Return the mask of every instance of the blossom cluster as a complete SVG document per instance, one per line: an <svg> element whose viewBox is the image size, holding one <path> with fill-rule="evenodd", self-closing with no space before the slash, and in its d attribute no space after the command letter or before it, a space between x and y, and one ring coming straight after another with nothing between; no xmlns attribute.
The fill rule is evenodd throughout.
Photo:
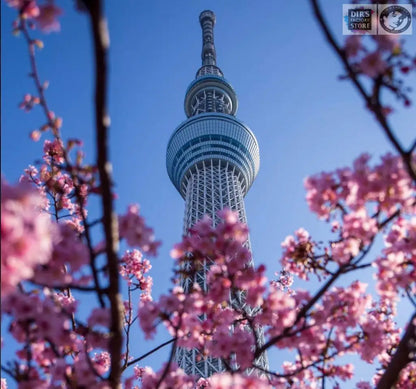
<svg viewBox="0 0 416 389"><path fill-rule="evenodd" d="M35 189L29 185L23 183L13 187L2 180L1 187L1 291L3 297L13 291L19 282L32 277L36 266L47 263L50 259L53 249L55 228L47 214L42 211L44 197Z"/></svg>
<svg viewBox="0 0 416 389"><path fill-rule="evenodd" d="M416 71L416 57L406 53L403 44L398 35L389 34L391 35L370 35L371 41L368 36L360 35L352 35L347 37L342 50L352 70L357 75L361 74L371 79L391 92L406 106L410 106L411 102L403 81L400 77ZM393 110L389 105L381 108L381 113L385 116L391 113ZM378 101L373 103L382 104Z"/></svg>
<svg viewBox="0 0 416 389"><path fill-rule="evenodd" d="M307 191L307 200L310 210L323 219L329 220L336 212L344 214L347 208L354 212L359 212L357 216L363 224L368 218L363 210L368 204L372 205L372 212L383 212L388 216L392 216L399 208L406 212L414 212L414 196L415 186L405 169L401 158L390 154L383 156L380 163L372 167L369 164L370 154L363 154L354 161L353 168L343 168L330 173L322 173L309 177L305 181L305 187ZM364 235L359 233L358 238L368 238L364 230ZM365 230L371 230L372 226L368 226ZM350 214L348 218L353 218ZM343 222L348 222L348 219Z"/></svg>
<svg viewBox="0 0 416 389"><path fill-rule="evenodd" d="M376 357L380 362L386 359L385 351L394 348L400 338L391 316L394 304L385 300L376 301L366 291L366 285L357 281L346 287L332 288L323 295L322 302L306 308L313 298L308 292L299 290L290 294L276 282L267 285L264 266L253 268L250 255L244 245L247 235L247 229L230 210L221 211L222 222L214 228L210 219L206 218L195 224L191 231L171 252L178 265L178 274L190 280L192 287L186 294L181 287L175 286L169 295L162 295L158 301L141 301L139 309L140 324L147 337L153 337L156 331L156 323L163 321L180 347L199 350L202 359L207 356L220 358L245 378L245 371L259 355L262 345L256 337L256 329L263 327L266 345L296 351L298 357L295 362L285 362L282 367L283 371L272 383L274 387L286 388L287 380L283 378L288 375L292 384L299 388L319 382L323 369L326 376L343 381L352 378L354 367L350 364L340 364L335 357L350 353L358 354L363 360L372 363ZM192 282L202 269L206 270L206 289ZM309 243L309 236L303 232L298 234L298 239Z"/></svg>
<svg viewBox="0 0 416 389"><path fill-rule="evenodd" d="M44 32L60 31L60 24L57 18L62 14L62 10L55 5L53 1L48 1L43 4L39 4L38 0L6 0L9 6L19 10L20 16L21 18L26 19L33 20L40 29Z"/></svg>
<svg viewBox="0 0 416 389"><path fill-rule="evenodd" d="M331 273L329 266L334 264L344 267L358 264L360 256L370 247L378 233L382 231L386 233L386 248L383 252L383 256L376 261L376 265L379 270L378 277L380 284L379 290L393 290L397 293L398 288L404 288L414 280L415 268L412 241L414 222L409 218L416 212L415 185L405 170L401 158L388 154L381 158L381 163L372 167L369 164L370 155L364 154L355 160L352 168L344 168L329 173L325 172L305 179L307 194L306 199L311 210L321 218L332 223L332 231L338 235L324 250L318 250L318 246L304 229L297 230L295 236L288 236L282 244L284 250L281 261L285 270L305 280L312 273L325 276ZM394 273L396 277L384 277L383 275ZM404 278L400 283L395 281Z"/></svg>
<svg viewBox="0 0 416 389"><path fill-rule="evenodd" d="M119 235L121 239L126 239L127 244L131 247L139 247L145 252L151 255L156 255L158 247L160 246L160 242L155 240L153 229L147 226L146 226L144 218L139 213L139 205L130 205L125 214L119 216Z"/></svg>
<svg viewBox="0 0 416 389"><path fill-rule="evenodd" d="M129 286L132 286L141 290L142 292L140 296L141 299L151 299L151 290L153 283L152 279L148 274L146 277L146 273L148 273L151 268L150 260L144 259L142 253L138 250L132 250L125 253L121 260L120 271L121 276L127 281Z"/></svg>
<svg viewBox="0 0 416 389"><path fill-rule="evenodd" d="M91 386L99 388L110 388L101 377L109 369L109 354L105 351L108 345L106 332L108 331L109 315L107 310L97 309L92 312L87 321L88 325L74 320L74 315L77 311L77 303L74 298L66 293L56 293L45 289L43 294L28 292L15 291L2 299L2 314L10 315L13 319L10 329L11 334L22 348L15 352L21 363L14 366L13 373L22 380L19 387L28 388L37 388L60 387L70 381L75 382L80 386ZM100 327L105 327L105 331L100 331Z"/></svg>

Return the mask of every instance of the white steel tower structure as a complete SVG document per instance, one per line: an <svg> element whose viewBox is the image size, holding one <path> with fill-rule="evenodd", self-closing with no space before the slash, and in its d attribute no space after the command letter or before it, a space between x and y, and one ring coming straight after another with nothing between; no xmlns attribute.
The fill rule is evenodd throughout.
<svg viewBox="0 0 416 389"><path fill-rule="evenodd" d="M170 179L185 200L184 234L206 214L212 218L214 225L218 223L217 211L227 207L238 212L240 221L247 223L244 202L244 197L252 184L259 170L260 159L258 143L252 131L235 117L238 102L234 90L224 77L222 72L216 64L216 53L214 44L213 27L215 23L215 14L211 11L203 11L199 18L202 29L203 42L202 55L202 65L197 72L195 79L187 89L184 104L185 112L188 118L174 132L169 141L167 149L167 168ZM186 373L206 377L223 370L220 360L213 358L203 358L197 351L178 348L176 354L176 362ZM205 276L208 265L193 278L184 278L181 283L186 293L196 281L202 288L206 288ZM262 355L256 363L267 369L266 356ZM263 338L261 332L258 337Z"/></svg>

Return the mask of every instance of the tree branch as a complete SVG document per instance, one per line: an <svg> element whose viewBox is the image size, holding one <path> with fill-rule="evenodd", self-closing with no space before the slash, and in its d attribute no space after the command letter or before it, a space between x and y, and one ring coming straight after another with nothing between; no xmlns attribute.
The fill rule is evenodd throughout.
<svg viewBox="0 0 416 389"><path fill-rule="evenodd" d="M404 336L401 340L395 353L381 378L377 385L376 389L391 389L398 380L401 370L410 362L415 359L416 347L416 312L410 320L409 324Z"/></svg>
<svg viewBox="0 0 416 389"><path fill-rule="evenodd" d="M38 95L39 93L40 104L44 112L46 118L55 138L62 142L61 136L58 129L51 118L51 112L46 99L44 91L45 89L41 83L36 61L34 44L32 38L30 37L25 19L22 19L20 23L20 28L24 36L28 46L31 71L31 77L33 78ZM76 184L77 181L72 168L66 149L63 146L62 150L64 159L74 185L75 192L80 209L80 213L85 230L85 236L90 258L90 265L96 287L98 300L102 308L106 305L103 298L95 264L95 255L92 244L89 227L84 212L83 200L80 191L79 185ZM57 219L55 196L51 193L49 193L55 204L55 216Z"/></svg>
<svg viewBox="0 0 416 389"><path fill-rule="evenodd" d="M161 344L155 348L146 353L139 357L127 363L126 367L128 367L139 362L160 349L164 347L177 340L177 338L173 338Z"/></svg>
<svg viewBox="0 0 416 389"><path fill-rule="evenodd" d="M106 244L106 250L109 278L109 287L108 296L110 301L111 317L109 352L111 356L111 367L109 378L112 388L121 388L121 364L120 357L122 349L123 309L119 280L118 265L118 231L117 218L113 208L112 180L111 176L112 168L108 154L108 135L110 120L107 111L107 58L109 46L109 38L106 20L103 11L103 3L99 0L84 0L83 2L90 16L94 44L95 64L95 108L96 130L97 161L102 197L103 226Z"/></svg>
<svg viewBox="0 0 416 389"><path fill-rule="evenodd" d="M402 158L408 173L413 180L416 181L416 172L412 162L412 147L407 153L400 144L393 131L388 124L385 116L382 111L382 107L378 99L378 97L374 102L371 96L367 94L362 84L358 81L357 74L351 66L345 51L339 47L324 18L317 0L310 0L316 18L327 40L330 45L338 55L342 62L348 74L348 76L357 89L364 100L368 108L372 111L385 134L391 143Z"/></svg>

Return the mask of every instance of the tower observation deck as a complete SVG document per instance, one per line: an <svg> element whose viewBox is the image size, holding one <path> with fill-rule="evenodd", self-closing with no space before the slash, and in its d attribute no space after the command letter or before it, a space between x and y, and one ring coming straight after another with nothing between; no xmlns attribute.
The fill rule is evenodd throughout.
<svg viewBox="0 0 416 389"><path fill-rule="evenodd" d="M241 222L247 223L244 201L244 197L251 186L258 172L260 163L259 147L256 139L250 128L235 117L238 105L236 93L217 65L213 29L216 20L213 11L206 10L200 14L199 19L202 30L202 64L186 92L184 106L187 119L176 128L168 143L166 158L167 171L172 182L185 201L184 234L199 220L205 215L210 216L215 226L219 222L217 212L226 207L238 213ZM221 361L214 358L203 358L198 351L178 348L176 352L176 362L186 373L206 377L224 370ZM194 282L198 283L202 288L206 288L205 276L210 264L206 264L205 268L196 274L195 279L185 278L181 281L185 292L190 291ZM267 369L267 357L263 354L256 363ZM261 330L258 338L264 338ZM246 244L250 246L249 240Z"/></svg>

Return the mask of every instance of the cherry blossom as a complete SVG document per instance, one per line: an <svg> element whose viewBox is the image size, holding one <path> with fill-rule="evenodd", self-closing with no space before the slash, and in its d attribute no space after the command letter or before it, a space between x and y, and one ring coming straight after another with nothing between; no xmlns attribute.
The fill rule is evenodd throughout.
<svg viewBox="0 0 416 389"><path fill-rule="evenodd" d="M146 226L143 217L139 215L139 209L138 205L129 205L126 215L119 216L119 232L120 238L125 238L129 247L140 247L143 251L152 255L156 255L158 247L161 243L155 240L154 234L152 229Z"/></svg>
<svg viewBox="0 0 416 389"><path fill-rule="evenodd" d="M138 288L143 292L140 296L141 299L151 299L151 290L153 282L152 278L149 276L145 276L146 272L147 274L151 268L150 260L144 259L142 253L138 250L133 250L131 251L127 251L122 258L122 263L120 266L120 273L125 280L127 280L130 286L134 286Z"/></svg>
<svg viewBox="0 0 416 389"><path fill-rule="evenodd" d="M43 198L41 194L28 184L23 183L16 186L10 186L2 180L1 187L1 211L2 215L1 222L1 291L3 297L12 291L20 281L31 278L34 273L34 268L39 264L46 264L51 258L55 229L48 215L42 212Z"/></svg>
<svg viewBox="0 0 416 389"><path fill-rule="evenodd" d="M346 38L344 49L348 57L353 57L357 56L357 55L363 47L361 42L362 38L362 36L358 35L351 35Z"/></svg>
<svg viewBox="0 0 416 389"><path fill-rule="evenodd" d="M39 15L40 11L36 0L6 0L9 6L17 9L22 13L22 17L27 18L35 18Z"/></svg>
<svg viewBox="0 0 416 389"><path fill-rule="evenodd" d="M398 155L387 154L374 163L368 153L360 155L351 166L305 178L306 199L311 211L328 224L332 237L326 244L301 227L282 242L281 269L272 282L267 279L265 265L254 266L251 253L247 247L248 229L236 213L227 208L219 212L214 223L207 215L198 221L172 250L175 280L170 290L153 301L152 294L151 262L142 254L155 255L160 244L140 213L138 205L131 205L118 219L118 238L134 249L113 256L125 287L113 287L108 278L117 278L118 272L109 274L109 259L104 259L106 242L96 243L95 226L104 224L100 215L96 221L88 214L89 197L101 197L107 188L97 173L98 166L85 164L81 140L62 137L63 119L50 110L45 98L46 83L40 80L35 67L31 73L37 88L34 94L25 94L19 107L27 112L39 104L45 113L44 121L29 134L33 141L45 137L42 163L27 168L18 185L12 186L2 181L2 290L2 312L9 322L9 332L17 345L14 359L4 370L19 383L19 388L43 388L74 387L111 388L123 381L127 389L139 382L142 388L257 388L298 389L323 387L325 379L337 388L354 377L354 366L343 359L346 354L377 366L378 371L371 381L357 383L357 389L368 389L377 385L397 351L402 334L395 322L397 300L402 296L416 294L416 212L413 149L405 150L394 144ZM402 79L416 69L415 58L405 53L403 43L397 36L349 36L339 51L349 78L361 86L368 108L383 125L387 135L394 138L384 118L396 110L376 96L377 88L388 89L408 107L410 102ZM128 340L132 338L136 317L146 339L154 338L158 325L163 323L172 338L172 355L176 347L194 349L201 358L220 358L228 370L205 379L186 375L170 358L158 372L136 365L128 375L113 380L111 372L120 372L143 358L131 355ZM13 28L26 36L32 62L43 42L30 37L28 28L38 26L43 32L60 31L58 16L63 13L52 1L6 0L7 4L20 12ZM288 351L280 366L270 366L270 372L260 371L255 365L260 355L273 348ZM399 389L414 388L416 365L412 362L402 368L395 386ZM375 293L362 282L350 280L346 274L359 276L361 267L374 271ZM308 290L298 289L296 277L306 281L314 274L321 282ZM79 295L100 302L86 313ZM367 255L379 235L383 235L382 247L376 255ZM117 336L125 343L121 354L112 352L112 343ZM200 271L206 271L205 284L193 283ZM184 277L189 279L187 293L176 281ZM358 83L362 79L374 89L366 96L365 86ZM120 323L124 333L113 333L113 323ZM118 307L121 315L119 322L110 316ZM127 288L129 298L122 303L121 292ZM6 380L1 378L1 389L7 388ZM260 327L264 330L264 339L259 339Z"/></svg>
<svg viewBox="0 0 416 389"><path fill-rule="evenodd" d="M380 53L377 51L369 54L362 59L360 63L360 68L362 73L372 78L374 78L384 73L387 69L387 65L385 61L381 57Z"/></svg>
<svg viewBox="0 0 416 389"><path fill-rule="evenodd" d="M254 376L249 377L239 374L222 373L213 375L208 381L208 388L213 389L268 389L273 387L268 383L266 379Z"/></svg>
<svg viewBox="0 0 416 389"><path fill-rule="evenodd" d="M194 386L194 379L188 376L180 369L176 369L172 368L174 369L169 369L159 387L162 389L192 389ZM141 374L142 389L152 389L158 386L162 374L163 374L165 367L163 367L160 371L156 373L151 369L146 367Z"/></svg>
<svg viewBox="0 0 416 389"><path fill-rule="evenodd" d="M386 247L383 251L383 255L374 262L377 269L377 288L380 295L390 298L395 298L400 290L405 290L408 288L416 293L416 217L409 220L403 219L398 219L394 224L385 239L385 243Z"/></svg>
<svg viewBox="0 0 416 389"><path fill-rule="evenodd" d="M59 16L62 14L62 10L58 7L52 2L39 6L39 15L36 16L35 20L39 26L40 29L44 32L50 32L54 31L56 32L60 31L60 24L57 18Z"/></svg>

